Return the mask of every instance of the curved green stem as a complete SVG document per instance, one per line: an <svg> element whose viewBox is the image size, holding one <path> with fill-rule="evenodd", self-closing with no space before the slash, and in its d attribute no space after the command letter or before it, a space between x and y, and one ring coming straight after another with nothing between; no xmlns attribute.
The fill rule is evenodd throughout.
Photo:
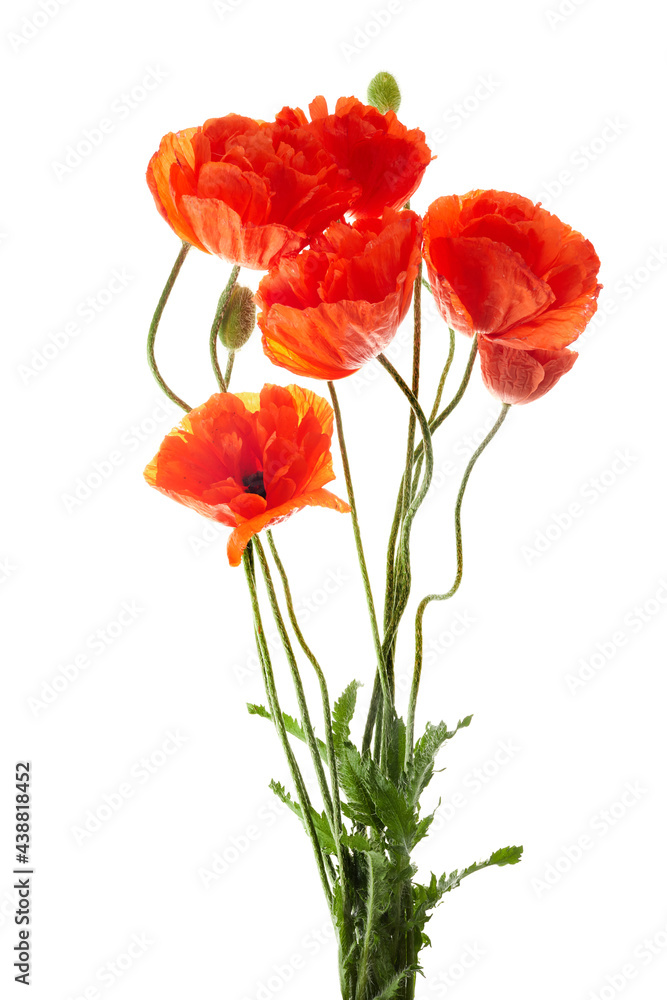
<svg viewBox="0 0 667 1000"><path fill-rule="evenodd" d="M223 312L238 278L240 266L234 265L227 283L220 296L209 336L209 350L211 362L220 391L226 392L231 370L231 366L228 360L228 374L223 378L217 355L217 343Z"/></svg>
<svg viewBox="0 0 667 1000"><path fill-rule="evenodd" d="M422 445L425 450L425 469L422 483L406 511L403 520L403 525L398 547L398 569L399 577L396 598L388 629L385 633L383 648L385 652L392 647L397 630L409 597L411 573L410 568L410 537L413 520L430 487L433 473L433 451L429 423L416 397L390 362L381 353L377 359L394 380L408 400L420 425L422 436Z"/></svg>
<svg viewBox="0 0 667 1000"><path fill-rule="evenodd" d="M391 704L390 687L384 653L378 627L374 601L363 546L356 503L342 421L340 407L334 383L329 380L328 385L335 417L338 439L352 519L355 542L367 604L373 639L384 704L383 716L388 723ZM383 760L387 742L383 739Z"/></svg>
<svg viewBox="0 0 667 1000"><path fill-rule="evenodd" d="M477 336L475 334L462 380L456 393L444 410L434 419L432 414L429 423L432 436L436 431L459 404L469 384L477 354L478 346ZM415 452L415 470L413 482L418 482L423 460L423 445L420 444Z"/></svg>
<svg viewBox="0 0 667 1000"><path fill-rule="evenodd" d="M289 741L279 701L267 643L262 623L252 560L252 544L244 552L243 561L251 599L257 646L262 667L269 707L286 757L301 809L303 822L311 841L320 878L330 910L333 898L323 854L311 814L311 805L305 784Z"/></svg>
<svg viewBox="0 0 667 1000"><path fill-rule="evenodd" d="M320 688L325 728L325 738L329 767L331 773L334 814L334 833L339 839L342 831L342 816L337 761L334 749L331 705L325 675L319 663L304 637L298 622L288 579L284 566L278 554L272 532L268 529L267 537L272 555L282 582L291 626L304 653L312 665L318 680Z"/></svg>
<svg viewBox="0 0 667 1000"><path fill-rule="evenodd" d="M386 578L383 626L385 630L393 612L395 597L395 570L396 544L401 523L411 496L412 472L415 440L416 422L415 413L411 406L409 417L406 457L404 471L401 481L387 548L386 565ZM414 285L413 326L412 392L414 397L418 398L420 378L421 346L421 289L422 263L420 260L416 281ZM393 696L394 684L393 648L386 652L387 671ZM372 700L369 714L377 712L377 703Z"/></svg>
<svg viewBox="0 0 667 1000"><path fill-rule="evenodd" d="M449 327L450 342L448 355L438 386L435 399L429 419L429 424L436 418L441 401L445 383L449 373L453 360L455 352L455 331Z"/></svg>
<svg viewBox="0 0 667 1000"><path fill-rule="evenodd" d="M423 658L423 619L426 608L431 602L447 600L455 594L460 585L463 572L463 556L461 526L461 507L466 488L472 471L478 459L498 431L505 419L511 405L505 402L494 425L473 454L464 473L457 497L455 509L455 534L457 567L454 583L446 593L427 595L419 604L416 615L415 628L415 661L407 722L407 753L411 755L414 742L414 729L416 705L421 675Z"/></svg>
<svg viewBox="0 0 667 1000"><path fill-rule="evenodd" d="M229 391L229 387L231 379L231 376L236 354L236 352L230 349L228 352L227 364L225 372L224 379L225 391Z"/></svg>
<svg viewBox="0 0 667 1000"><path fill-rule="evenodd" d="M273 615L288 661L297 697L301 723L315 768L328 820L333 832L334 826L334 814L332 800L306 700L305 694L296 659L282 615L265 553L259 538L255 537L253 546L257 552Z"/></svg>
<svg viewBox="0 0 667 1000"><path fill-rule="evenodd" d="M403 511L403 505L406 480L406 473L404 473L395 509L387 551L387 561L384 627L387 628L393 604L394 567L395 549ZM454 357L455 347L455 332L450 328L450 344L448 356L440 380L429 420L430 425L435 418L440 405L443 389ZM414 485L419 480L423 458L420 458L415 464ZM410 458L412 463L413 454L409 451ZM414 420L414 413L411 411L411 419ZM413 493L415 487L411 487Z"/></svg>
<svg viewBox="0 0 667 1000"><path fill-rule="evenodd" d="M475 334L472 344L464 374L460 385L456 393L450 402L445 408L431 423L431 433L434 433L441 425L444 421L459 404L466 390L469 383L476 358L478 347L478 338Z"/></svg>
<svg viewBox="0 0 667 1000"><path fill-rule="evenodd" d="M185 402L167 385L158 368L155 356L155 342L159 324L168 299L191 245L183 240L180 250L159 300L152 319L149 329L147 344L147 354L149 367L155 379L165 395L186 412L190 411L191 407Z"/></svg>
<svg viewBox="0 0 667 1000"><path fill-rule="evenodd" d="M267 536L272 555L282 581L289 617L293 630L302 649L314 669L320 688L325 729L325 739L331 782L333 802L333 815L332 830L336 844L339 866L339 877L346 930L349 938L353 934L353 930L349 925L351 918L348 888L349 866L349 855L342 842L343 829L338 763L335 751L330 698L324 672L302 633L297 617L286 571L277 551L272 532L268 529Z"/></svg>

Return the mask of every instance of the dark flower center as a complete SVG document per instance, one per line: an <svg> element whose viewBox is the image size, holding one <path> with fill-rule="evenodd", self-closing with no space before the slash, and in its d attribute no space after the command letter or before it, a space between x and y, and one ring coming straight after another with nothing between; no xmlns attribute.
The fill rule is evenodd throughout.
<svg viewBox="0 0 667 1000"><path fill-rule="evenodd" d="M258 495L266 499L266 493L264 485L263 472L264 471L260 470L245 477L242 480L246 492Z"/></svg>

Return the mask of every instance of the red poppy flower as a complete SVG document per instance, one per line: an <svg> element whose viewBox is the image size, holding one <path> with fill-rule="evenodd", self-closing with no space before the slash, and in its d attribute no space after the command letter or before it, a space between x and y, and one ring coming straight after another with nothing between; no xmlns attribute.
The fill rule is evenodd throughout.
<svg viewBox="0 0 667 1000"><path fill-rule="evenodd" d="M386 209L382 218L358 220L352 225L342 222L334 223L311 249L296 256L285 257L261 281L256 298L262 310L257 321L263 334L263 349L271 361L299 375L329 380L347 377L387 348L409 308L420 259L421 220L414 212Z"/></svg>
<svg viewBox="0 0 667 1000"><path fill-rule="evenodd" d="M408 130L397 118L393 110L382 115L375 107L365 105L353 97L338 99L334 114L329 114L326 100L319 95L309 106L312 121L310 123L301 109L284 108L275 119L296 126L310 127L339 166L350 173L351 177L361 185L361 191L349 206L356 217L380 216L385 207L401 208L416 190L432 157L421 129Z"/></svg>
<svg viewBox="0 0 667 1000"><path fill-rule="evenodd" d="M333 220L342 217L360 188L337 165L310 130L281 123L264 123L233 114L207 121L202 127L166 134L148 166L147 181L159 211L179 236L201 249L253 269L269 269L284 253L298 251Z"/></svg>
<svg viewBox="0 0 667 1000"><path fill-rule="evenodd" d="M524 403L535 400L548 391L575 362L577 354L566 348L582 333L597 308L599 260L590 242L544 209L519 195L491 190L440 198L431 205L424 219L424 254L437 307L450 327L469 335L478 334L483 380L492 393L507 403Z"/></svg>
<svg viewBox="0 0 667 1000"><path fill-rule="evenodd" d="M296 511L307 506L319 506L349 513L347 504L322 487L334 478L330 447L333 428L333 413L329 403L313 393L292 384L285 388L266 384L260 393L217 394L185 416L180 425L169 433L143 475L149 484L174 500L234 529L228 541L227 551L230 565L237 566L250 539L262 529L284 520Z"/></svg>

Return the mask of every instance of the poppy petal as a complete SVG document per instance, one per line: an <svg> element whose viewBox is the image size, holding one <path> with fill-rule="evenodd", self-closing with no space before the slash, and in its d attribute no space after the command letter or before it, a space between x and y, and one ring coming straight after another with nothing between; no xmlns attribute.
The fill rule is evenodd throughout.
<svg viewBox="0 0 667 1000"><path fill-rule="evenodd" d="M316 506L328 508L344 513L350 513L349 505L325 489L316 489L308 493L293 499L244 523L236 528L229 537L227 548L227 552L230 565L239 566L244 551L251 538L265 528L276 524L285 520L297 511L307 506Z"/></svg>

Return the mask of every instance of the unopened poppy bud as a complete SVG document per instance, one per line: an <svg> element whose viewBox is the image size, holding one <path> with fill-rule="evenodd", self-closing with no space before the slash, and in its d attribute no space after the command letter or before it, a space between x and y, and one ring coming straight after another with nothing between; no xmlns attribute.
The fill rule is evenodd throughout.
<svg viewBox="0 0 667 1000"><path fill-rule="evenodd" d="M236 285L233 290L223 312L219 334L222 343L229 351L237 351L249 340L255 327L256 317L256 309L254 301L254 294L250 288Z"/></svg>
<svg viewBox="0 0 667 1000"><path fill-rule="evenodd" d="M389 72L379 72L371 81L368 87L367 95L369 104L374 106L383 114L390 110L398 112L401 101L401 94L396 79Z"/></svg>

